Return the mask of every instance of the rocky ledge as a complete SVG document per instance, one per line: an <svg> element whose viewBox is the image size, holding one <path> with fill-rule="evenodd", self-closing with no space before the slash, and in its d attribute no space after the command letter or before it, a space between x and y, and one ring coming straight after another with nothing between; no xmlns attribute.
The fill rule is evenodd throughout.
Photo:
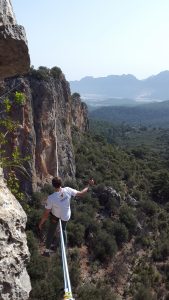
<svg viewBox="0 0 169 300"><path fill-rule="evenodd" d="M13 299L11 300L20 299L24 300L28 299L31 288L30 280L26 270L26 265L29 259L29 253L26 239L25 228L27 217L21 206L15 198L8 189L4 181L2 169L0 169L0 250L0 299L4 300Z"/></svg>

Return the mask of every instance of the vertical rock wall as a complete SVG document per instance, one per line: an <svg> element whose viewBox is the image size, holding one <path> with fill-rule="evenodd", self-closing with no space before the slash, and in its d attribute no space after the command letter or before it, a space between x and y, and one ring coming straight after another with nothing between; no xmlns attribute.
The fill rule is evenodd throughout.
<svg viewBox="0 0 169 300"><path fill-rule="evenodd" d="M16 23L16 19L15 18L10 0L0 0L0 78L3 78L26 73L29 71L30 64L30 60L28 50L27 42L24 28Z"/></svg>
<svg viewBox="0 0 169 300"><path fill-rule="evenodd" d="M20 125L17 132L17 143L23 156L28 155L30 156L30 160L24 165L30 175L30 180L22 176L21 180L24 190L29 193L33 190L37 190L37 188L42 186L46 183L51 183L51 178L57 174L57 167L59 170L59 174L63 179L68 178L74 178L76 172L71 130L72 130L72 126L76 126L80 132L85 132L88 128L87 106L79 100L72 99L68 82L67 82L63 76L59 79L55 79L50 75L46 80L40 79L30 75L23 78L10 79L6 81L6 90L12 89L16 86L18 86L17 90L25 93L26 97L26 103L24 107L14 112L12 118L19 121ZM57 162L57 153L58 155L58 165Z"/></svg>
<svg viewBox="0 0 169 300"><path fill-rule="evenodd" d="M74 97L73 95L72 98L72 103L71 107L72 117L72 125L73 125L79 129L80 131L84 132L88 130L89 128L88 112L87 105L85 103L81 102L81 100L79 96Z"/></svg>
<svg viewBox="0 0 169 300"><path fill-rule="evenodd" d="M26 270L26 265L29 259L29 255L26 238L25 229L26 219L27 221L26 215L21 206L15 198L8 189L4 181L2 169L0 169L0 299L4 300L13 299L11 300L20 299L28 299L31 288L30 280Z"/></svg>
<svg viewBox="0 0 169 300"><path fill-rule="evenodd" d="M27 220L26 215L22 208L18 202L8 189L4 180L2 169L0 167L0 299L5 300L24 300L28 299L31 288L30 280L26 270L26 265L29 259L29 254L25 232L26 220ZM10 0L0 0L0 77L1 79L18 74L24 73L28 71L30 62L25 34L23 27L17 25L12 8ZM1 84L0 91L2 92L4 88L4 84Z"/></svg>

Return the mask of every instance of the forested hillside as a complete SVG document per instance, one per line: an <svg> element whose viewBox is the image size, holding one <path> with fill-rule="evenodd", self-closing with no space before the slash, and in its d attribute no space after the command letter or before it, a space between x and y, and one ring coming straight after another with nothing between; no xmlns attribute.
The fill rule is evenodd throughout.
<svg viewBox="0 0 169 300"><path fill-rule="evenodd" d="M167 129L161 140L159 148L156 130L151 130L152 142L150 144L148 136L144 138L145 148L138 149L138 144L125 146L123 142L123 135L120 140L122 129L124 136L128 134L127 128L116 128L119 140L114 143L113 139L107 143L107 135L100 135L99 126L96 133L93 128L89 134L80 134L75 126L72 133L76 162L76 181L64 183L80 189L85 183L89 177L93 177L97 183L88 195L82 199L72 200L72 217L68 227L68 237L69 243L68 258L74 297L80 300L87 299L93 300L126 299L143 300L169 299L169 289L168 285L169 271L169 227L168 216L169 212L168 201L169 189L168 154L167 149L169 140ZM29 273L31 277L33 288L30 299L42 299L46 300L62 299L63 278L59 250L58 246L55 254L50 258L41 257L40 252L43 247L39 240L36 226L42 211L42 205L51 188L45 185L41 192L35 193L32 197L32 202L26 206L28 217L27 232L31 254L31 261L29 267ZM138 132L132 132L133 137L137 136ZM102 128L106 130L106 126L102 123Z"/></svg>
<svg viewBox="0 0 169 300"><path fill-rule="evenodd" d="M105 121L99 121L90 119L90 130L93 134L97 135L101 135L108 143L119 146L125 149L138 147L143 149L148 147L152 150L157 151L162 155L163 152L167 155L169 143L169 130L166 123L166 127L159 127L158 124L153 126L149 125L149 126L144 125L133 126L128 124L120 123L122 124L117 124Z"/></svg>
<svg viewBox="0 0 169 300"><path fill-rule="evenodd" d="M169 127L169 101L163 101L163 102L144 104L137 106L132 107L116 106L103 107L95 109L90 112L90 118L93 119L98 120L102 120L120 124L121 123L133 125L149 125L158 126Z"/></svg>

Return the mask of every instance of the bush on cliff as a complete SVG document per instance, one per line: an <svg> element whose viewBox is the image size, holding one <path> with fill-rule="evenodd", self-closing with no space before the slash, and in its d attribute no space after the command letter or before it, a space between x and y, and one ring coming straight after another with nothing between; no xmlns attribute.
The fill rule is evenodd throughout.
<svg viewBox="0 0 169 300"><path fill-rule="evenodd" d="M61 79L62 74L63 76L62 70L58 67L56 66L52 68L51 69L44 66L40 66L37 70L32 66L30 71L30 75L35 78L41 80L49 80L50 77L53 77L55 79Z"/></svg>
<svg viewBox="0 0 169 300"><path fill-rule="evenodd" d="M61 79L62 71L59 67L55 66L56 67L51 68L50 73L53 78L57 79Z"/></svg>

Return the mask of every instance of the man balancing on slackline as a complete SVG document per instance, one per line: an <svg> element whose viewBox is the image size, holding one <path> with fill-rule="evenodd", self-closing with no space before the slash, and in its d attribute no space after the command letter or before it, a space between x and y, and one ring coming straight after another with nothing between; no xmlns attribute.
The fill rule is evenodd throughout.
<svg viewBox="0 0 169 300"><path fill-rule="evenodd" d="M49 257L50 255L50 247L53 240L56 229L59 219L61 219L65 244L66 246L67 242L66 225L68 220L69 220L71 215L70 202L72 196L75 196L80 197L84 195L88 192L90 186L94 185L94 180L92 179L88 181L88 185L82 190L78 191L69 187L63 187L62 189L62 181L60 177L54 177L52 180L52 184L55 189L54 193L48 196L46 205L45 206L45 210L39 223L39 228L41 231L43 225L50 215L50 223L47 235L46 242L46 248L43 254L45 256Z"/></svg>

